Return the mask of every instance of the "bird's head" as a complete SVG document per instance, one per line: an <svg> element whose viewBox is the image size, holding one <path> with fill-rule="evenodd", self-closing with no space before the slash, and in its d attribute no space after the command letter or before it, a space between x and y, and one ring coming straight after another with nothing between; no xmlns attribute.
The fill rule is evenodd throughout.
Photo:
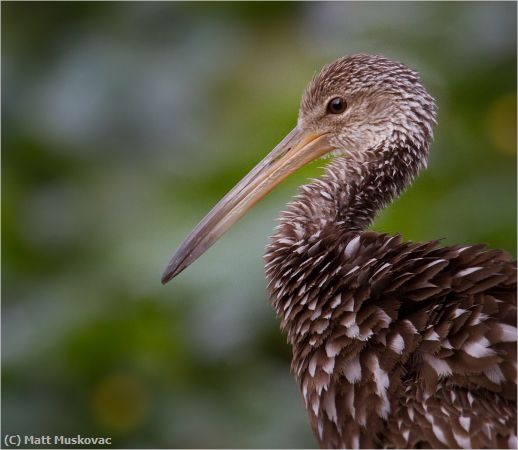
<svg viewBox="0 0 518 450"><path fill-rule="evenodd" d="M297 169L318 158L331 154L346 154L361 160L380 151L396 151L402 145L409 144L421 154L416 153L416 157L425 159L435 120L435 106L433 100L421 84L416 73L403 65L380 56L364 55L360 54L338 59L325 67L315 76L306 89L301 102L297 126L211 210L184 241L170 261L162 277L163 284L177 275L202 254L233 224L247 212L254 204Z"/></svg>
<svg viewBox="0 0 518 450"><path fill-rule="evenodd" d="M301 100L297 127L315 135L325 134L328 141L334 149L333 154L347 154L363 158L366 152L387 149L396 149L410 142L416 148L425 148L431 140L433 127L435 123L435 103L421 83L417 73L402 64L378 55L360 54L341 58L325 66L308 85Z"/></svg>

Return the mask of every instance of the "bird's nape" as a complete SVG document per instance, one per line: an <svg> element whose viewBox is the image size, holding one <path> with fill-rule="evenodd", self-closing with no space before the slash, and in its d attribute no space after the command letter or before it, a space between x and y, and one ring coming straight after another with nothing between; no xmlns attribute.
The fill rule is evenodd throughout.
<svg viewBox="0 0 518 450"><path fill-rule="evenodd" d="M326 133L312 133L297 126L216 205L202 220L185 239L171 259L162 276L162 283L165 284L181 272L200 256L212 245L236 222L263 197L287 177L299 168L335 149L329 142Z"/></svg>

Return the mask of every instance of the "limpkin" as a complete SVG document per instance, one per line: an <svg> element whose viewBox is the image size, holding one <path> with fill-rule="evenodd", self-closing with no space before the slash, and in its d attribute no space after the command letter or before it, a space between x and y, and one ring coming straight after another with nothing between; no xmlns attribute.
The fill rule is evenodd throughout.
<svg viewBox="0 0 518 450"><path fill-rule="evenodd" d="M402 192L426 164L436 119L436 104L420 82L417 72L384 57L360 54L338 59L323 68L310 82L303 95L296 127L208 213L181 245L162 275L164 284L191 264L255 203L296 169L321 156L334 155L321 178L301 187L295 199L289 204L265 254L269 296L293 350L292 368L302 393L313 432L322 447L457 448L516 448L516 264L507 253L477 245L440 246L438 241L420 243L404 242L399 235L380 234L367 229L378 212Z"/></svg>

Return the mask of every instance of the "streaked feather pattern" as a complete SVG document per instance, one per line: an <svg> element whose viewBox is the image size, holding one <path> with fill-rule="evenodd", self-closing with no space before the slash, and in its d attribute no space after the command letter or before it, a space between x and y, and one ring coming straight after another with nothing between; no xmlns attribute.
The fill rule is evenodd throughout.
<svg viewBox="0 0 518 450"><path fill-rule="evenodd" d="M374 148L353 150L331 162L322 178L300 188L299 194L285 212L265 256L266 270L272 304L293 349L292 369L300 386L312 428L322 447L342 448L375 447L402 448L507 448L516 444L516 264L504 251L486 249L483 245L443 246L437 241L421 243L404 242L399 235L391 236L366 230L378 211L389 203L407 186L426 163L436 107L414 74L387 60L369 59L362 55L338 61L323 69L308 88L301 106L301 122L315 108L314 104L333 83L343 83L360 96L364 87L351 88L351 84L375 78L379 64L388 73L397 95L409 97L414 93L412 118L396 129L415 130L407 133L396 132ZM398 86L396 73L405 87Z"/></svg>
<svg viewBox="0 0 518 450"><path fill-rule="evenodd" d="M277 288L270 284L273 305L293 347L293 370L302 388L312 426L324 447L415 447L421 443L431 447L506 448L516 421L516 306L515 301L516 273L514 264L506 253L477 246L462 247L458 246L440 247L437 242L415 244L402 242L400 237L368 232L341 231L330 225L320 232L318 251L309 256L294 251L290 245L276 246L266 257L267 263L279 257L279 263L268 265L267 274L271 280L282 279L283 283ZM331 275L325 270L326 266L341 267ZM285 277L281 274L288 266L295 269ZM297 294L304 287L304 302ZM484 268L476 271L468 270L478 265ZM305 277L297 277L299 269Z"/></svg>

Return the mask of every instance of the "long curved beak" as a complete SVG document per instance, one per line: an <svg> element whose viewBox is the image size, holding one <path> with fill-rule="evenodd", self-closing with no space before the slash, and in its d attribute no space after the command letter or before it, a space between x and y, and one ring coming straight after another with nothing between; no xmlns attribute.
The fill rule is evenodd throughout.
<svg viewBox="0 0 518 450"><path fill-rule="evenodd" d="M299 127L295 127L266 157L243 178L202 220L187 237L180 246L169 262L162 276L162 283L165 284L177 275L199 257L213 244L256 203L287 177L299 168L333 150L325 133L316 134L305 131Z"/></svg>

